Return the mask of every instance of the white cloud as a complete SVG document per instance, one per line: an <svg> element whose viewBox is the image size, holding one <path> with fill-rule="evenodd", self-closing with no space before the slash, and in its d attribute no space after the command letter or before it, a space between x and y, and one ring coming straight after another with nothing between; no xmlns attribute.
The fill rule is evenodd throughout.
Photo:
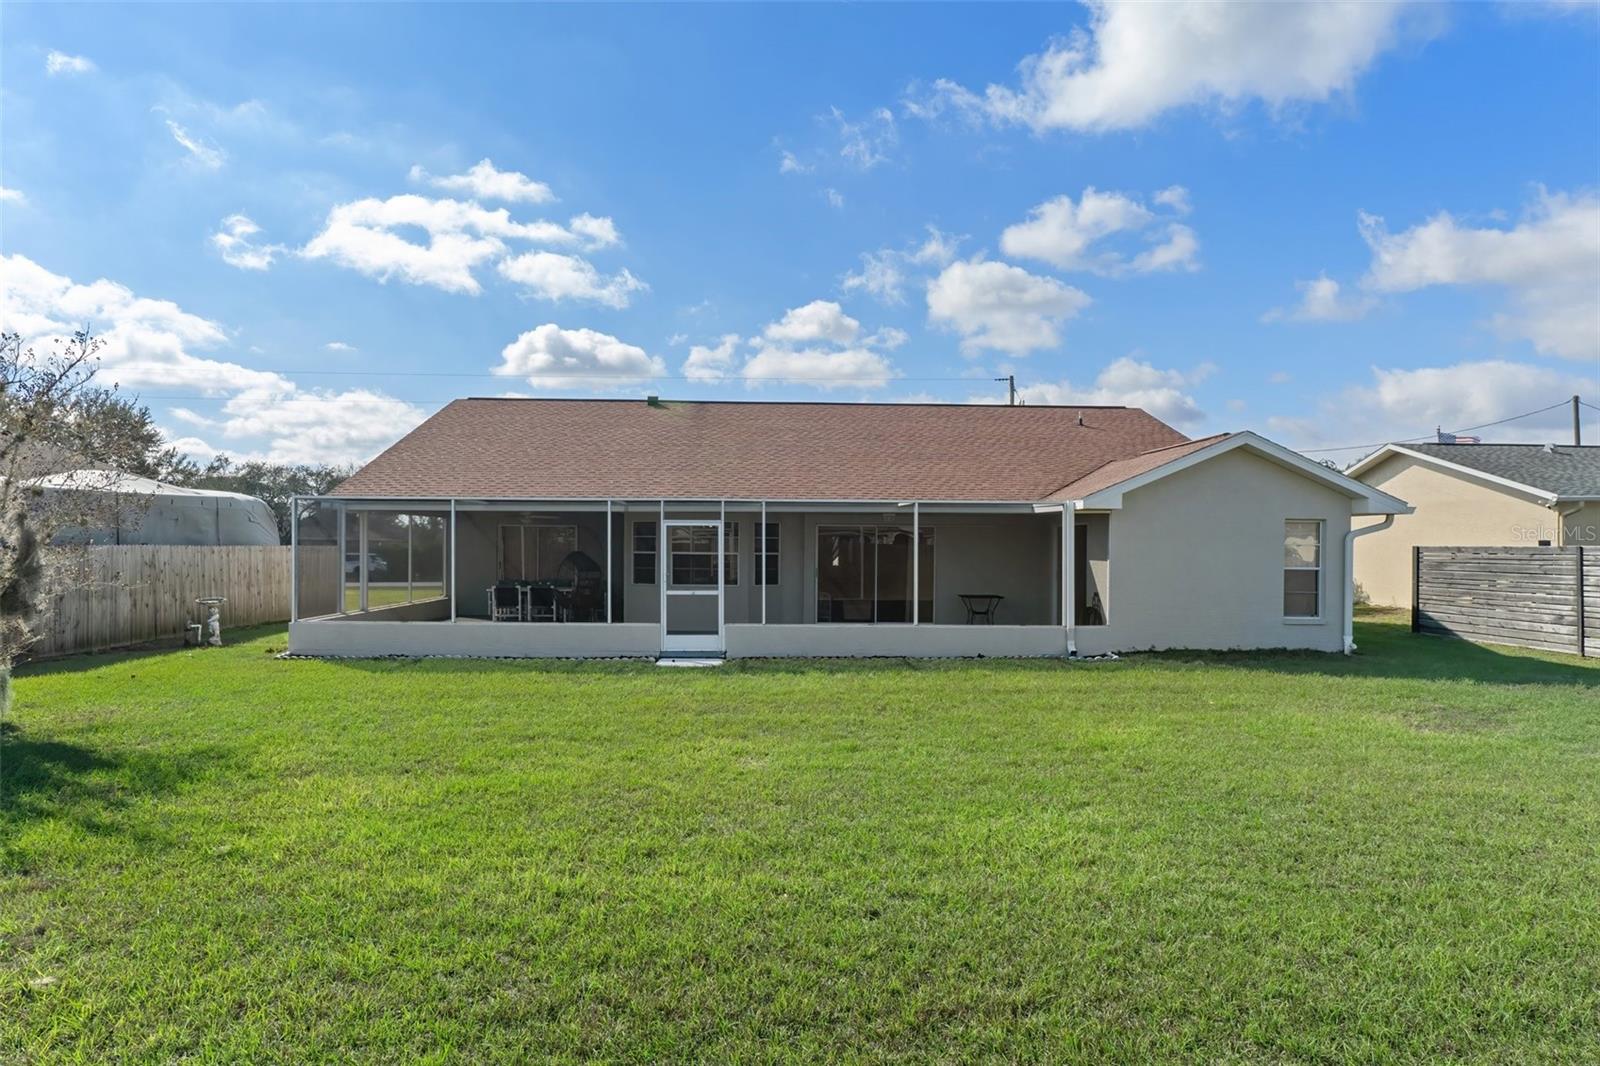
<svg viewBox="0 0 1600 1066"><path fill-rule="evenodd" d="M1165 422L1179 426L1196 424L1204 420L1205 414L1190 392L1193 387L1213 374L1216 367L1205 363L1189 371L1161 369L1132 357L1123 357L1111 363L1098 374L1092 386L1078 387L1067 381L1026 385L1018 388L1019 399L1028 404L1125 406L1141 408ZM986 397L977 397L973 402L995 402Z"/></svg>
<svg viewBox="0 0 1600 1066"><path fill-rule="evenodd" d="M810 173L815 169L813 165L802 163L793 152L785 149L781 151L779 170L780 174L799 174Z"/></svg>
<svg viewBox="0 0 1600 1066"><path fill-rule="evenodd" d="M930 224L927 228L928 236L920 245L905 249L885 248L861 254L862 266L860 271L845 274L840 280L840 289L846 292L859 291L866 292L882 303L892 305L903 303L908 272L915 267L944 267L955 258L957 246L962 238L949 236Z"/></svg>
<svg viewBox="0 0 1600 1066"><path fill-rule="evenodd" d="M1424 223L1398 233L1389 233L1382 218L1362 214L1359 228L1374 257L1362 285L1376 292L1395 293L1442 285L1491 286L1507 290L1515 312L1495 316L1492 324L1503 334L1527 338L1539 352L1588 361L1600 358L1600 198L1593 193L1567 194L1541 190L1520 223L1510 228L1471 227L1442 212Z"/></svg>
<svg viewBox="0 0 1600 1066"><path fill-rule="evenodd" d="M72 55L56 50L52 50L46 55L45 68L49 76L69 75L80 75L94 72L97 68L95 63L86 57Z"/></svg>
<svg viewBox="0 0 1600 1066"><path fill-rule="evenodd" d="M716 346L692 345L682 368L684 375L688 380L702 383L719 382L726 378L734 363L736 349L741 339L738 334L729 333L722 336Z"/></svg>
<svg viewBox="0 0 1600 1066"><path fill-rule="evenodd" d="M165 120L168 128L175 141L186 150L190 161L204 169L217 170L225 163L227 156L223 150L191 132L171 118Z"/></svg>
<svg viewBox="0 0 1600 1066"><path fill-rule="evenodd" d="M1062 129L1095 132L1139 128L1172 108L1208 104L1234 108L1257 99L1274 108L1301 101L1318 102L1346 91L1401 35L1404 2L1349 0L1322 3L1234 2L1145 3L1140 0L1099 0L1091 3L1090 28L1050 42L1044 51L1020 62L1020 87L990 85L981 95L945 79L936 83L932 97L912 102L912 112L930 118L952 107L971 117L1000 124L1023 124L1038 132Z"/></svg>
<svg viewBox="0 0 1600 1066"><path fill-rule="evenodd" d="M986 349L1020 355L1059 344L1059 325L1089 305L1091 299L1081 291L1052 278L1039 276L1005 263L977 259L953 262L928 285L927 294L930 321L956 329L963 337L962 352L973 356Z"/></svg>
<svg viewBox="0 0 1600 1066"><path fill-rule="evenodd" d="M610 217L598 217L584 213L570 218L568 224L570 230L584 241L586 250L596 250L617 245L621 239L616 226Z"/></svg>
<svg viewBox="0 0 1600 1066"><path fill-rule="evenodd" d="M548 388L598 387L627 384L662 376L667 372L662 359L648 355L642 348L624 342L615 337L586 328L570 330L548 323L522 334L502 350L502 364L493 369L496 374L523 377L533 386Z"/></svg>
<svg viewBox="0 0 1600 1066"><path fill-rule="evenodd" d="M462 174L447 176L434 176L419 165L412 166L409 176L412 181L448 191L467 194L473 198L509 202L543 203L553 201L555 196L547 184L533 180L518 171L499 171L489 159L483 159Z"/></svg>
<svg viewBox="0 0 1600 1066"><path fill-rule="evenodd" d="M1199 244L1191 228L1171 221L1156 231L1155 240L1165 236L1166 240L1130 258L1122 252L1096 246L1116 234L1145 232L1159 218L1146 204L1121 192L1105 192L1087 187L1076 203L1066 194L1034 206L1027 221L1007 227L1001 234L1000 247L1009 256L1039 260L1066 270L1082 270L1105 274L1135 273L1196 268ZM1157 194L1157 201L1181 213L1188 211L1187 192L1175 186Z"/></svg>
<svg viewBox="0 0 1600 1066"><path fill-rule="evenodd" d="M507 240L555 244L572 244L584 237L592 248L619 240L611 219L582 215L573 218L574 230L546 221L524 223L513 220L505 208L487 209L475 203L404 193L384 200L366 198L332 207L323 229L300 252L307 258L325 258L383 281L392 277L453 292L478 293L481 287L474 273L477 267L507 254ZM410 229L420 230L428 236L428 244L417 243L401 233Z"/></svg>
<svg viewBox="0 0 1600 1066"><path fill-rule="evenodd" d="M1551 405L1573 394L1592 394L1600 389L1600 375L1575 373L1555 367L1490 359L1432 368L1402 369L1372 368L1371 382L1340 391L1321 402L1311 416L1269 418L1267 427L1297 447L1337 446L1429 436L1437 429L1463 431ZM1482 429L1478 434L1489 442L1529 442L1570 441L1570 408L1565 406L1536 416ZM1339 456L1340 461L1353 461L1363 453L1357 450Z"/></svg>
<svg viewBox="0 0 1600 1066"><path fill-rule="evenodd" d="M839 139L839 154L845 161L862 170L869 170L887 161L898 142L898 130L892 113L886 108L877 108L860 120L849 120L838 107L830 108L830 117L836 128Z"/></svg>
<svg viewBox="0 0 1600 1066"><path fill-rule="evenodd" d="M1180 216L1189 214L1191 210L1190 193L1183 185L1173 185L1157 192L1152 199L1156 204L1168 207Z"/></svg>
<svg viewBox="0 0 1600 1066"><path fill-rule="evenodd" d="M1376 306L1377 301L1369 295L1349 295L1344 293L1339 283L1322 274L1316 279L1294 283L1301 294L1300 302L1293 307L1273 309L1262 316L1264 321L1289 321L1300 322L1323 321L1352 321L1362 318Z"/></svg>
<svg viewBox="0 0 1600 1066"><path fill-rule="evenodd" d="M340 341L331 341L324 344L325 349L335 352L344 353L354 352L359 350L356 346Z"/></svg>
<svg viewBox="0 0 1600 1066"><path fill-rule="evenodd" d="M0 203L11 203L22 205L27 202L27 196L20 190L3 186L0 186Z"/></svg>
<svg viewBox="0 0 1600 1066"><path fill-rule="evenodd" d="M845 202L843 195L835 188L829 187L824 190L824 196L830 207L837 209L842 209Z"/></svg>
<svg viewBox="0 0 1600 1066"><path fill-rule="evenodd" d="M768 341L783 344L801 344L819 341L827 341L843 345L853 342L861 329L859 321L844 313L839 304L831 301L816 300L805 305L787 311L782 319L765 327L763 335Z"/></svg>
<svg viewBox="0 0 1600 1066"><path fill-rule="evenodd" d="M279 244L257 244L254 238L262 229L244 214L234 214L224 219L219 229L211 235L210 241L228 264L242 269L265 270L271 266L276 256L286 250Z"/></svg>
<svg viewBox="0 0 1600 1066"><path fill-rule="evenodd" d="M877 353L860 346L835 349L815 348L796 349L769 345L761 347L744 365L740 375L752 386L772 382L790 382L830 390L841 388L876 388L886 386L896 375L889 362Z"/></svg>
<svg viewBox="0 0 1600 1066"><path fill-rule="evenodd" d="M176 408L171 414L234 441L259 443L248 453L281 462L365 460L419 422L423 413L414 406L367 389L340 393L301 389L283 375L197 355L195 351L226 345L228 335L218 323L184 311L173 302L139 297L123 285L104 279L81 285L49 271L19 254L0 258L0 320L43 353L53 341L89 324L102 343L97 384L185 389L226 398L215 418Z"/></svg>
<svg viewBox="0 0 1600 1066"><path fill-rule="evenodd" d="M559 302L568 299L591 301L619 309L627 306L633 293L649 289L648 285L635 277L627 270L608 276L601 274L591 263L579 257L547 252L535 252L502 260L497 268L502 276L521 285L530 295Z"/></svg>

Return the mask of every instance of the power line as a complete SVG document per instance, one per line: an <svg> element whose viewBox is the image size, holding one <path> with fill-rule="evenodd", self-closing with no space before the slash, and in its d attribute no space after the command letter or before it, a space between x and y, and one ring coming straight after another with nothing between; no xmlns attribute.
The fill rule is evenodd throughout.
<svg viewBox="0 0 1600 1066"><path fill-rule="evenodd" d="M1427 440L1435 434L1423 434L1414 437L1368 444L1311 449L1301 449L1304 454L1316 454L1378 448L1388 444L1414 443ZM1492 422L1466 427L1452 431L1457 435L1504 424L1569 406L1571 400L1564 400L1544 408L1512 416ZM1586 401L1580 401L1591 407Z"/></svg>

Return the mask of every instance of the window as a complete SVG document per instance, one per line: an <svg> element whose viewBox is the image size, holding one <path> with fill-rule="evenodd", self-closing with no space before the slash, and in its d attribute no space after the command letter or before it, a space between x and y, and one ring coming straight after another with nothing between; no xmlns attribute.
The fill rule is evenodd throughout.
<svg viewBox="0 0 1600 1066"><path fill-rule="evenodd" d="M670 554L670 581L673 586L715 586L717 582L716 557L716 531L714 526L671 527L669 544ZM724 524L724 583L730 586L738 584L738 524L731 521Z"/></svg>
<svg viewBox="0 0 1600 1066"><path fill-rule="evenodd" d="M775 522L761 523L757 522L756 527L755 551L758 559L755 575L757 585L776 586L779 582L779 523Z"/></svg>
<svg viewBox="0 0 1600 1066"><path fill-rule="evenodd" d="M1322 522L1315 520L1288 520L1285 524L1284 546L1283 611L1286 618L1309 619L1320 618Z"/></svg>
<svg viewBox="0 0 1600 1066"><path fill-rule="evenodd" d="M913 567L912 529L886 526L840 526L818 528L817 579L817 621L827 623L911 623L913 594L918 601L918 620L925 623L933 623L934 530L922 527L919 567ZM913 592L913 570L918 588Z"/></svg>
<svg viewBox="0 0 1600 1066"><path fill-rule="evenodd" d="M548 581L558 579L561 564L577 547L576 527L551 525L500 525L500 578L508 580Z"/></svg>
<svg viewBox="0 0 1600 1066"><path fill-rule="evenodd" d="M633 525L633 584L655 585L657 571L658 535L657 526L654 521L638 521Z"/></svg>

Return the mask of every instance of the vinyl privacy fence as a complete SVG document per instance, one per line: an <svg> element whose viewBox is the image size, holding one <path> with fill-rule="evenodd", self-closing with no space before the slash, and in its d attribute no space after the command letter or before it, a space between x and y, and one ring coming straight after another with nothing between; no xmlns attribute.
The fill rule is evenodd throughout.
<svg viewBox="0 0 1600 1066"><path fill-rule="evenodd" d="M197 597L226 596L222 611L224 638L231 627L288 620L290 613L290 548L286 546L212 546L132 545L57 551L50 562L58 580L44 617L36 625L39 637L29 650L31 658L98 650L182 637L189 622L198 620ZM307 586L335 591L340 581L336 547L302 550L301 566L321 570ZM303 611L332 610L335 592L328 592L328 605L302 604Z"/></svg>
<svg viewBox="0 0 1600 1066"><path fill-rule="evenodd" d="M1600 655L1600 547L1419 547L1414 550L1413 631L1455 636L1482 643L1505 644L1593 656Z"/></svg>

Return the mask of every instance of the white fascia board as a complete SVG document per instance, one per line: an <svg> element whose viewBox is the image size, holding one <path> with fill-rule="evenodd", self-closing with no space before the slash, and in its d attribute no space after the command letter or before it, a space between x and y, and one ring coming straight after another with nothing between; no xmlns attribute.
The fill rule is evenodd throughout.
<svg viewBox="0 0 1600 1066"><path fill-rule="evenodd" d="M1403 455L1438 468L1499 487L1522 493L1548 505L1562 499L1557 494L1479 470L1396 444L1389 444L1351 467L1346 473L1352 477L1357 477L1383 460L1396 455Z"/></svg>
<svg viewBox="0 0 1600 1066"><path fill-rule="evenodd" d="M1089 495L1076 502L1080 508L1099 509L1120 509L1126 493L1237 449L1242 448L1292 471L1317 481L1350 498L1353 514L1409 514L1414 509L1404 501L1326 467L1251 431L1242 431L1112 486Z"/></svg>

